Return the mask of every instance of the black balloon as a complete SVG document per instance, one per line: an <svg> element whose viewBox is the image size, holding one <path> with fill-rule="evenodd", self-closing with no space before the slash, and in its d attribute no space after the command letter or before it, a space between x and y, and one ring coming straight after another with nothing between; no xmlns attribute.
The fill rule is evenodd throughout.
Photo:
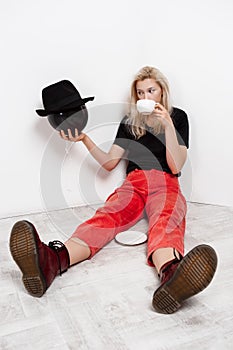
<svg viewBox="0 0 233 350"><path fill-rule="evenodd" d="M67 133L67 129L70 129L72 133L73 136L75 132L75 128L77 128L79 133L84 129L87 123L88 119L88 113L87 109L84 104L77 109L72 111L57 113L56 113L48 115L48 120L51 126L55 129L59 131L63 129L65 133Z"/></svg>

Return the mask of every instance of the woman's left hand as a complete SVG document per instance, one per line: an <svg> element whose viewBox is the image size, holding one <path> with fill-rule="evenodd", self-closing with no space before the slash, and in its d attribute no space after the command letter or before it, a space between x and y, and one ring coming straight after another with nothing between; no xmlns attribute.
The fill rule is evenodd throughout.
<svg viewBox="0 0 233 350"><path fill-rule="evenodd" d="M156 119L157 117L164 127L165 128L169 126L173 125L173 123L169 113L165 107L161 104L160 103L156 103L153 114L154 114Z"/></svg>

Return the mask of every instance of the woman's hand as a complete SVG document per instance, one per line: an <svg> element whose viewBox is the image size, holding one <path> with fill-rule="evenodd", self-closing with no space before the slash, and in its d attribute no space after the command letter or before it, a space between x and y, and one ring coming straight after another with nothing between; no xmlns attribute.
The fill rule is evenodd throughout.
<svg viewBox="0 0 233 350"><path fill-rule="evenodd" d="M60 131L60 134L61 138L67 141L78 142L83 140L86 135L87 134L82 133L80 134L79 135L78 130L79 129L75 128L75 134L73 137L71 130L69 129L67 130L68 134L67 136L63 130Z"/></svg>
<svg viewBox="0 0 233 350"><path fill-rule="evenodd" d="M157 117L160 122L161 120L161 122L164 127L165 128L169 126L173 125L173 123L169 113L164 106L159 103L156 103L154 110L154 112L152 112L152 116L154 114L156 119Z"/></svg>

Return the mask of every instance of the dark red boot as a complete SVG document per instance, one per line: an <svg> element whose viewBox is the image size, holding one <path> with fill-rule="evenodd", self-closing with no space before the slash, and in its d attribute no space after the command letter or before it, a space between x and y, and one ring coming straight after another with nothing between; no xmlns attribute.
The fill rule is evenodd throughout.
<svg viewBox="0 0 233 350"><path fill-rule="evenodd" d="M32 296L41 297L52 283L57 274L61 274L67 270L70 264L69 255L65 245L58 241L50 242L48 246L41 241L35 228L29 221L18 221L12 228L10 239L10 250L13 258L19 267L23 274L23 282L26 289Z"/></svg>
<svg viewBox="0 0 233 350"><path fill-rule="evenodd" d="M170 314L176 311L181 305L183 301L200 292L208 286L214 275L217 265L217 256L215 251L212 247L203 244L194 248L180 261L176 259L164 265L161 269L160 277L161 279L161 286L154 292L152 304L155 310L159 313Z"/></svg>

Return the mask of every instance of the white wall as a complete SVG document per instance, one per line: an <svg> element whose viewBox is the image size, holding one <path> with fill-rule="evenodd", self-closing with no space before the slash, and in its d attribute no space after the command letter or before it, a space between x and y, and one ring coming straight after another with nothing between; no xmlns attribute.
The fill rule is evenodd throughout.
<svg viewBox="0 0 233 350"><path fill-rule="evenodd" d="M111 174L101 171L81 144L67 145L53 131L46 119L39 118L33 110L41 106L41 88L62 79L70 79L84 97L95 95L95 102L88 102L89 122L86 129L96 142L108 149L122 115L133 75L143 66L149 64L160 68L170 81L174 104L186 110L190 118L191 138L189 157L181 182L188 200L222 205L233 206L232 164L232 83L233 79L231 34L233 30L233 2L229 0L218 1L214 0L165 0L161 1L151 0L144 2L138 0L118 1L101 0L97 1L57 0L26 1L8 0L1 3L0 25L1 67L1 153L0 157L1 171L0 191L1 197L0 217L70 206L104 199L123 178L123 163Z"/></svg>

